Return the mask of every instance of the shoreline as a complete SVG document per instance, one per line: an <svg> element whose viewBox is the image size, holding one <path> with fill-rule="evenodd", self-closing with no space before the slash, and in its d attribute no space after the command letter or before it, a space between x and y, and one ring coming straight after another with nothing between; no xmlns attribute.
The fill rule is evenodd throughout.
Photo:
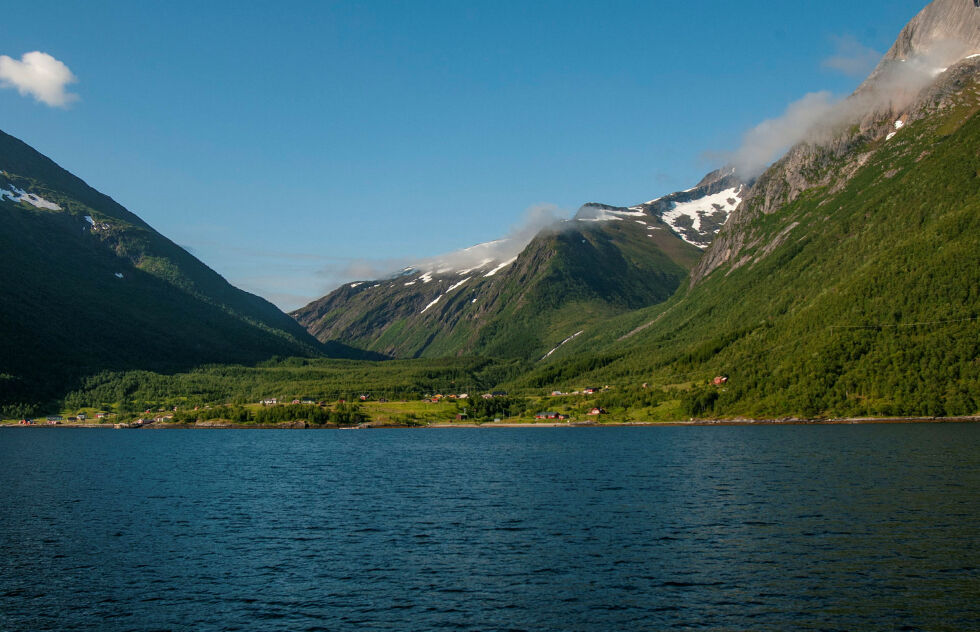
<svg viewBox="0 0 980 632"><path fill-rule="evenodd" d="M190 423L155 423L143 426L131 426L124 424L43 424L23 425L16 423L0 424L0 428L67 429L196 430L225 430L244 429L267 430L325 430L424 429L523 428L594 428L637 427L700 427L723 426L853 425L896 424L980 423L980 416L957 416L953 417L892 417L807 419L794 417L769 419L698 419L685 421L601 422L510 422L464 423L442 422L416 426L376 423L367 423L359 426L341 427L334 425L314 425L301 421L285 422L278 424L252 424L204 422Z"/></svg>

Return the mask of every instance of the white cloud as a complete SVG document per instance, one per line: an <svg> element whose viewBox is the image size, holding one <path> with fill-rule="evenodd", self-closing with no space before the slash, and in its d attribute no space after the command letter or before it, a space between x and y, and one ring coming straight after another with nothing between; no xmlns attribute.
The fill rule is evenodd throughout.
<svg viewBox="0 0 980 632"><path fill-rule="evenodd" d="M862 44L854 36L846 35L832 38L836 48L836 54L822 61L822 67L840 72L848 76L861 78L867 76L875 67L883 55L879 52Z"/></svg>
<svg viewBox="0 0 980 632"><path fill-rule="evenodd" d="M552 204L540 204L528 208L521 219L510 229L505 237L445 254L422 259L405 257L397 258L337 258L326 266L321 266L315 275L320 282L308 284L307 289L317 287L322 288L318 296L310 298L303 303L327 294L335 288L348 283L392 278L410 269L417 273L441 270L460 271L483 266L485 272L490 270L492 266L515 257L543 230L562 230L562 223L569 216L569 212ZM300 306L297 300L281 300L277 298L276 303L281 307L295 308ZM268 291L263 291L258 283L252 283L245 288L260 293L268 298L274 295Z"/></svg>
<svg viewBox="0 0 980 632"><path fill-rule="evenodd" d="M0 87L16 88L22 96L30 95L37 101L53 107L64 107L78 99L78 95L67 91L67 86L78 81L67 65L46 53L35 51L24 54L20 61L5 55L0 55Z"/></svg>
<svg viewBox="0 0 980 632"><path fill-rule="evenodd" d="M511 259L520 254L541 230L559 229L560 223L569 216L567 212L552 204L539 204L528 208L519 222L510 228L506 236L500 239L438 256L414 262L411 267L423 271L429 270L450 269L460 270L477 267L489 260L500 262Z"/></svg>
<svg viewBox="0 0 980 632"><path fill-rule="evenodd" d="M793 145L807 138L817 123L830 115L838 101L828 91L809 94L790 105L780 117L762 122L744 135L742 146L730 159L743 176L753 177L757 175L775 159Z"/></svg>
<svg viewBox="0 0 980 632"><path fill-rule="evenodd" d="M915 100L922 90L950 65L963 58L972 48L958 40L935 41L928 51L900 60L886 59L851 96L841 99L828 92L812 93L789 105L781 116L763 122L745 134L740 149L727 157L744 177L756 176L793 145L800 142L825 142L847 126L875 112L897 114Z"/></svg>

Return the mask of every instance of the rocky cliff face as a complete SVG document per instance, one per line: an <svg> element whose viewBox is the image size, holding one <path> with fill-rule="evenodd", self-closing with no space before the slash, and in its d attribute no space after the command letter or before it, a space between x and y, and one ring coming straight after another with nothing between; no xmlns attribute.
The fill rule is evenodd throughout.
<svg viewBox="0 0 980 632"><path fill-rule="evenodd" d="M917 55L930 54L936 55L936 61L950 64L972 53L980 52L980 10L973 0L934 0L914 18L906 26L900 33L892 47L869 79L873 80L893 61L906 60Z"/></svg>
<svg viewBox="0 0 980 632"><path fill-rule="evenodd" d="M762 253L771 252L779 243L764 244L760 242L771 237L753 233L752 227L756 216L774 213L810 190L823 187L832 193L840 190L880 147L879 142L893 138L904 126L951 105L951 98L976 72L980 64L980 10L972 0L934 0L904 28L896 42L866 81L846 100L837 106L825 122L812 130L808 140L795 146L747 188L742 202L690 275L690 284L694 285L723 265L733 270L759 258L757 247L763 245ZM757 250L752 257L744 255L745 250Z"/></svg>

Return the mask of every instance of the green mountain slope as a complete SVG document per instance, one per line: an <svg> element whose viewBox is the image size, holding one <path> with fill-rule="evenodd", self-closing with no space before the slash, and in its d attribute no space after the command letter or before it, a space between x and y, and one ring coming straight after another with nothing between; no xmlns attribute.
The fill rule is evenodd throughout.
<svg viewBox="0 0 980 632"><path fill-rule="evenodd" d="M19 140L0 132L0 251L2 258L0 321L3 325L0 350L0 404L36 401L59 391L74 378L104 369L138 368L168 370L212 362L251 362L277 355L317 355L323 347L271 303L231 286L223 278L108 197L95 190Z"/></svg>
<svg viewBox="0 0 980 632"><path fill-rule="evenodd" d="M761 177L701 261L693 280L666 304L618 318L597 336L583 335L515 384L548 387L613 382L637 389L641 382L694 387L685 398L691 416L742 415L960 415L980 411L980 61L976 56L954 65L909 106L881 110L824 144L800 145ZM729 377L721 387L706 384L715 376Z"/></svg>
<svg viewBox="0 0 980 632"><path fill-rule="evenodd" d="M676 289L701 254L696 247L684 242L656 217L617 219L608 221L575 220L537 235L512 263L488 263L484 267L419 274L415 271L394 279L348 285L292 314L320 340L336 340L398 357L432 357L467 354L538 359L579 331L598 327L606 318L666 300Z"/></svg>

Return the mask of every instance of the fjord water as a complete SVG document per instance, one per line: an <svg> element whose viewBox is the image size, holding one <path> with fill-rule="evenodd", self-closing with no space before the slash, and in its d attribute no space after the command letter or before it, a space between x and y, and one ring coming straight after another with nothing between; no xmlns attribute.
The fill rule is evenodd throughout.
<svg viewBox="0 0 980 632"><path fill-rule="evenodd" d="M2 630L642 630L681 629L962 630L976 627L980 616L980 501L980 424L767 427L318 431L116 431L13 428L0 430L0 624Z"/></svg>

